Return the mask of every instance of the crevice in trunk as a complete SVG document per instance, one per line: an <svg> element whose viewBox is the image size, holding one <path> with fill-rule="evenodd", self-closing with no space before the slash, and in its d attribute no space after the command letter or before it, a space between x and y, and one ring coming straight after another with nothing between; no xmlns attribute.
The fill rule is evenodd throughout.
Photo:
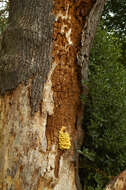
<svg viewBox="0 0 126 190"><path fill-rule="evenodd" d="M56 18L54 23L53 34L52 55L53 59L52 66L55 62L56 67L52 76L52 86L54 102L54 114L48 117L46 133L48 145L48 151L52 145L55 144L57 149L59 148L58 143L58 137L60 129L64 126L66 127L68 133L70 134L72 147L71 145L70 150L64 151L57 151L55 162L55 176L58 176L59 169L60 165L60 161L61 157L68 156L68 160L73 160L75 152L74 146L75 142L79 140L78 137L78 127L81 127L81 122L75 121L82 115L81 102L80 97L83 91L81 80L82 79L81 72L81 66L78 64L77 55L81 48L81 39L82 31L86 22L86 20L94 3L90 0L80 0L76 1L70 0L62 1L58 0L54 0L54 5L53 12ZM79 123L77 127L76 122ZM83 133L80 135L83 136Z"/></svg>

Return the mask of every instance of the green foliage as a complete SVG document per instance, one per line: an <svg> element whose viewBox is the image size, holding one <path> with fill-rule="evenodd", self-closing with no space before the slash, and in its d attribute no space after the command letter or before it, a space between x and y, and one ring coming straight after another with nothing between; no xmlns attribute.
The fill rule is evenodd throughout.
<svg viewBox="0 0 126 190"><path fill-rule="evenodd" d="M9 8L9 1L7 0L0 0L0 51L1 49L1 44L3 31L4 31L7 25L8 20L8 16L9 12L8 14Z"/></svg>
<svg viewBox="0 0 126 190"><path fill-rule="evenodd" d="M103 15L104 24L108 27L109 31L115 31L120 35L125 35L126 31L126 22L125 24L126 20L126 0L107 0L106 5L104 10Z"/></svg>
<svg viewBox="0 0 126 190"><path fill-rule="evenodd" d="M110 34L101 26L98 31L94 43L94 47L92 48L91 55L89 70L89 80L88 84L89 90L89 99L88 97L84 118L85 116L84 127L86 131L85 138L85 143L83 149L81 153L85 157L81 158L81 162L85 162L82 167L83 167L86 175L84 173L84 179L86 185L85 190L102 190L106 184L112 177L117 175L121 171L125 169L126 161L126 97L126 70L124 66L120 63L121 53L121 44L118 39L114 34Z"/></svg>
<svg viewBox="0 0 126 190"><path fill-rule="evenodd" d="M121 54L120 61L126 68L126 36L122 36L124 37L120 38L120 42L119 42L121 46Z"/></svg>
<svg viewBox="0 0 126 190"><path fill-rule="evenodd" d="M121 45L121 60L120 60L122 64L126 66L125 59L126 61L126 0L107 0L106 3L102 18L102 19L104 22L104 27L107 27L107 30L112 33L115 33L116 36L118 36L118 43L122 44Z"/></svg>
<svg viewBox="0 0 126 190"><path fill-rule="evenodd" d="M9 1L7 0L0 0L0 34L3 32L7 24L8 18L9 5Z"/></svg>

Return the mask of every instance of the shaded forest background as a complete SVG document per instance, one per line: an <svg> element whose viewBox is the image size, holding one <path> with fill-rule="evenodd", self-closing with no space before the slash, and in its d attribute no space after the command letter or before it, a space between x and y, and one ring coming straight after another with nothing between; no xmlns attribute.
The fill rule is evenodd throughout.
<svg viewBox="0 0 126 190"><path fill-rule="evenodd" d="M101 190L105 187L108 182L125 169L126 161L126 110L126 66L125 62L126 58L126 11L126 0L108 0L105 7L94 41L90 56L89 73L89 77L86 85L89 89L89 94L87 98L82 94L81 98L85 108L84 113L84 120L83 125L85 132L85 137L84 144L82 150L78 150L80 153L80 175L81 181L85 190ZM2 35L8 23L7 20L8 17L9 3L8 1L0 0L0 40L2 39Z"/></svg>
<svg viewBox="0 0 126 190"><path fill-rule="evenodd" d="M88 98L82 96L82 100L85 106L85 109L83 126L85 130L85 138L84 145L81 151L79 151L82 156L80 156L80 174L82 182L85 181L84 190L103 190L107 183L120 173L121 171L125 170L126 162L126 94L126 28L126 1L108 0L106 5L96 34L90 56L89 73L89 79L87 83L89 90L89 94Z"/></svg>

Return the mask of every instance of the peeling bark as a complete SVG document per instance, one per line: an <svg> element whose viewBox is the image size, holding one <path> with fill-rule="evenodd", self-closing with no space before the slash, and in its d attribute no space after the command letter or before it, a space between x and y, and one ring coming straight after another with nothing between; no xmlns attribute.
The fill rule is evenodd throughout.
<svg viewBox="0 0 126 190"><path fill-rule="evenodd" d="M125 190L126 188L126 170L124 171L123 172L118 175L120 176L115 177L109 184L108 186L107 184L106 190Z"/></svg>
<svg viewBox="0 0 126 190"><path fill-rule="evenodd" d="M2 44L2 48L0 62L0 150L0 190L59 190L80 190L78 174L78 157L75 153L75 144L80 147L83 140L83 132L81 126L83 111L80 99L83 89L81 82L83 73L88 73L84 64L88 65L87 58L89 54L90 45L94 35L96 26L98 21L105 1L79 0L53 0L55 1L48 0L44 1L38 0L15 0L13 3L11 0L9 26L5 32ZM69 150L59 150L58 140L59 131L64 126L71 137L71 146Z"/></svg>

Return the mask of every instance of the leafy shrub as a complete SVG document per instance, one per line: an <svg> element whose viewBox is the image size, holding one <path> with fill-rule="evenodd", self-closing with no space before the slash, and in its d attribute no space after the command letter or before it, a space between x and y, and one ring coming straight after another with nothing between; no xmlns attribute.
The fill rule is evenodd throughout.
<svg viewBox="0 0 126 190"><path fill-rule="evenodd" d="M121 64L119 62L121 51L120 47L118 43L118 39L113 35L108 33L100 27L95 39L93 48L91 53L91 57L89 69L89 79L88 83L89 91L89 97L86 104L86 109L84 115L84 127L86 132L85 137L85 141L82 153L84 157L81 157L80 165L84 170L84 176L85 190L103 190L103 188L110 179L115 176L121 171L125 169L126 161L126 97L126 71L125 67Z"/></svg>
<svg viewBox="0 0 126 190"><path fill-rule="evenodd" d="M8 1L2 0L0 2L0 36L2 32L3 32L7 25L8 17L9 5L9 1L7 0Z"/></svg>

